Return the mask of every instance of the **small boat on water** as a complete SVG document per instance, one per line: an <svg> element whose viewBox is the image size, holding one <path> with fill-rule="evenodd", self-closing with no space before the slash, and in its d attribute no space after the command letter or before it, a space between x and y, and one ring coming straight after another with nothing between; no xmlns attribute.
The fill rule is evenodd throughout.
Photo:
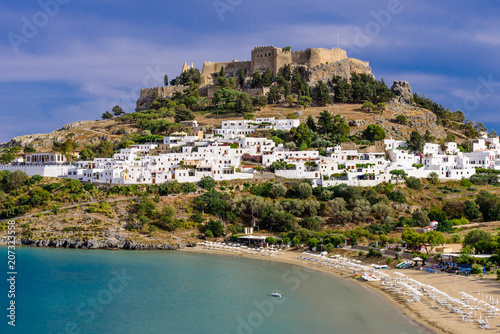
<svg viewBox="0 0 500 334"><path fill-rule="evenodd" d="M364 275L360 274L356 274L352 277L356 279L359 278L360 278Z"/></svg>
<svg viewBox="0 0 500 334"><path fill-rule="evenodd" d="M282 296L280 293L274 292L272 294L273 297L281 298Z"/></svg>

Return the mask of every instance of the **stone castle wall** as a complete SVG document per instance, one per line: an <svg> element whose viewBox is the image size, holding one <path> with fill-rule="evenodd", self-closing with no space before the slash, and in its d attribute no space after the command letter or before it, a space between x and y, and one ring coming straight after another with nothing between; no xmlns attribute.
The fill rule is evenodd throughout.
<svg viewBox="0 0 500 334"><path fill-rule="evenodd" d="M151 88L145 88L140 90L140 95L136 103L136 111L145 110L153 101L153 95L157 95L158 98L171 98L175 92L183 92L189 86L176 85L174 86L163 86Z"/></svg>
<svg viewBox="0 0 500 334"><path fill-rule="evenodd" d="M208 61L203 64L201 75L201 85L209 85L213 84L213 76L219 73L222 67L224 67L225 75L231 77L237 77L242 69L250 71L251 67L251 61L245 61L239 62L238 60L234 60L231 62L221 62L217 63Z"/></svg>
<svg viewBox="0 0 500 334"><path fill-rule="evenodd" d="M254 48L251 52L251 72L259 71L263 71L269 68L273 70L274 73L276 73L277 63L277 59L280 49L272 46L268 46L266 47L258 47Z"/></svg>
<svg viewBox="0 0 500 334"><path fill-rule="evenodd" d="M262 71L271 67L275 76L281 68L286 64L295 65L305 65L311 68L315 67L321 64L336 62L342 60L347 59L346 51L338 48L329 49L319 48L311 48L300 51L283 51L282 49L271 46L265 47L257 47L252 50L251 55L251 72L258 70Z"/></svg>
<svg viewBox="0 0 500 334"><path fill-rule="evenodd" d="M292 51L292 63L297 64L303 65L307 65L310 57L310 54L309 50L303 50L301 51Z"/></svg>
<svg viewBox="0 0 500 334"><path fill-rule="evenodd" d="M180 92L184 91L188 86L179 85L176 85L172 86L163 86L151 88L147 88L141 89L140 94L140 98L146 98L153 95L156 91L156 93L159 98L167 98L171 97L174 93L179 91Z"/></svg>
<svg viewBox="0 0 500 334"><path fill-rule="evenodd" d="M309 67L313 68L321 64L331 63L346 59L347 59L347 55L345 50L340 49L336 48L331 49L321 49L313 48L307 50L311 50L310 51L309 63Z"/></svg>

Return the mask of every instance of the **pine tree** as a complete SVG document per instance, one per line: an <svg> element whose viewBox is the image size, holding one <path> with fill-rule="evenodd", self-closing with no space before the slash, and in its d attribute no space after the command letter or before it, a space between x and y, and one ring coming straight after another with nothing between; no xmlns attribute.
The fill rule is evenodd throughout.
<svg viewBox="0 0 500 334"><path fill-rule="evenodd" d="M262 77L262 85L266 87L270 87L274 80L274 76L271 69L266 69Z"/></svg>
<svg viewBox="0 0 500 334"><path fill-rule="evenodd" d="M246 74L246 70L245 69L241 69L239 72L239 75L238 82L241 88L243 88L244 83Z"/></svg>
<svg viewBox="0 0 500 334"><path fill-rule="evenodd" d="M333 131L333 122L332 124L333 116L326 110L324 110L324 111L320 113L320 116L318 120L318 127L321 133L325 134L327 135Z"/></svg>
<svg viewBox="0 0 500 334"><path fill-rule="evenodd" d="M271 86L269 91L267 95L268 99L268 103L271 104L277 103L279 101L281 97L277 86L273 85L274 86Z"/></svg>
<svg viewBox="0 0 500 334"><path fill-rule="evenodd" d="M292 79L292 75L291 68L290 64L285 64L281 70L281 74L284 78L286 81L290 81Z"/></svg>
<svg viewBox="0 0 500 334"><path fill-rule="evenodd" d="M332 100L330 94L328 86L322 81L318 81L318 82L314 88L312 97L313 99L318 105L323 106L328 105L326 104L331 104Z"/></svg>
<svg viewBox="0 0 500 334"><path fill-rule="evenodd" d="M309 115L307 119L307 121L306 123L309 128L311 131L315 131L317 130L317 126L315 121L313 117L311 116L313 115Z"/></svg>

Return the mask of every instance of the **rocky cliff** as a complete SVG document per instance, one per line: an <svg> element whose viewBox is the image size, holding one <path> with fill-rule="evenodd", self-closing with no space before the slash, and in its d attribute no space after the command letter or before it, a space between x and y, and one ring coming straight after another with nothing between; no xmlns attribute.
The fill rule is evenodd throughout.
<svg viewBox="0 0 500 334"><path fill-rule="evenodd" d="M315 67L310 69L306 72L309 85L314 86L320 80L326 83L334 76L339 76L343 78L349 82L352 71L359 74L372 74L371 69L368 65L368 63L358 61L354 61L351 59L345 59L333 63L321 64Z"/></svg>

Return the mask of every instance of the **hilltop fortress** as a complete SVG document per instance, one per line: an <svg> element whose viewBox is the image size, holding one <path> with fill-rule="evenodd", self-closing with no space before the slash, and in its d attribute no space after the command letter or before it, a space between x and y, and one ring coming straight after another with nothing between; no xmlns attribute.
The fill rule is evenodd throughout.
<svg viewBox="0 0 500 334"><path fill-rule="evenodd" d="M328 82L335 74L349 80L351 72L371 74L371 69L368 62L348 57L345 50L337 48L328 49L324 48L310 48L298 51L292 51L288 48L279 48L272 46L255 47L251 52L251 60L243 61L234 60L229 62L216 62L208 61L204 62L201 74L201 80L200 95L205 96L212 96L215 91L216 79L223 67L226 77L238 78L240 70L244 70L247 79L245 84L240 89L252 95L262 91L262 89L251 89L248 85L250 77L257 71L263 72L268 69L272 70L275 76L286 65L290 65L292 72L295 68L300 67L302 76L308 81L309 85L314 85L320 80ZM142 89L137 105L138 110L144 107L148 99L153 94L165 98L171 97L175 92L184 90L184 86L167 86ZM187 71L192 67L185 62L182 68L182 72Z"/></svg>
<svg viewBox="0 0 500 334"><path fill-rule="evenodd" d="M202 85L208 84L212 84L212 78L218 74L223 66L227 76L233 77L237 77L240 70L246 70L249 75L253 74L256 70L263 71L270 68L276 76L284 65L291 65L292 69L298 66L302 66L311 69L324 64L332 64L343 61L368 69L371 74L368 62L352 58L348 58L345 50L337 48L328 49L322 48L310 48L300 51L292 51L271 46L257 47L251 51L251 61L242 61L234 60L231 62L204 62L202 72Z"/></svg>

